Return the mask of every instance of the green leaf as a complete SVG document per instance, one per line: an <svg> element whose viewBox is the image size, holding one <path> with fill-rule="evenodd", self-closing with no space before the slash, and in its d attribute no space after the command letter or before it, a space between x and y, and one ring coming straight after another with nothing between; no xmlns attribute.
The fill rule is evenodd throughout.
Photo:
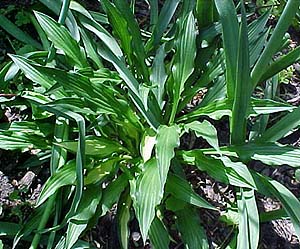
<svg viewBox="0 0 300 249"><path fill-rule="evenodd" d="M300 149L292 146L285 146L278 144L272 143L258 144L254 143L250 143L245 145L221 148L222 153L225 154L236 157L239 157L242 161L258 160L268 165L274 166L278 166L287 164L291 167L299 167L300 153Z"/></svg>
<svg viewBox="0 0 300 249"><path fill-rule="evenodd" d="M124 62L120 60L106 47L102 47L100 52L102 57L112 63L120 75L120 76L124 81L129 89L129 95L135 105L141 113L145 118L150 126L156 130L159 125L158 117L154 115L154 111L152 109L150 110L151 106L150 105L148 110L144 105L141 94L139 91L140 87L138 82L126 66Z"/></svg>
<svg viewBox="0 0 300 249"><path fill-rule="evenodd" d="M279 208L281 209L278 209L270 211L260 213L260 221L261 223L268 222L275 220L282 219L287 219L288 217L287 213L286 212L283 208Z"/></svg>
<svg viewBox="0 0 300 249"><path fill-rule="evenodd" d="M18 244L20 240L20 239L28 237L35 229L37 229L42 216L46 209L46 205L42 205L42 206L35 208L28 219L26 219L26 221L21 227L18 231L14 238L12 249L15 249Z"/></svg>
<svg viewBox="0 0 300 249"><path fill-rule="evenodd" d="M205 232L201 224L199 216L193 208L186 208L176 212L178 229L179 229L181 236L183 242L186 249L207 249L210 247L209 246Z"/></svg>
<svg viewBox="0 0 300 249"><path fill-rule="evenodd" d="M241 1L242 11L242 18L240 26L239 35L239 42L238 49L236 74L234 92L234 98L233 103L231 124L230 128L231 136L231 144L241 144L245 142L246 138L247 112L252 92L252 86L250 76L250 68L249 47L247 23L244 4ZM227 85L231 83L227 81Z"/></svg>
<svg viewBox="0 0 300 249"><path fill-rule="evenodd" d="M163 223L163 221L159 218L156 216L152 222L151 225L149 232L149 237L152 245L154 249L162 249L169 248L170 240L169 235L167 229Z"/></svg>
<svg viewBox="0 0 300 249"><path fill-rule="evenodd" d="M50 142L48 141L46 137L53 132L53 128L51 124L44 124L36 122L37 123L31 122L24 121L20 122L15 122L11 123L8 127L0 127L0 148L6 150L15 150L19 149L24 150L29 150L35 148L45 149L49 149Z"/></svg>
<svg viewBox="0 0 300 249"><path fill-rule="evenodd" d="M80 29L80 31L84 45L87 56L88 57L92 59L95 64L96 64L98 68L103 68L103 65L96 51L96 49L93 45L93 43L92 38L83 30L85 29Z"/></svg>
<svg viewBox="0 0 300 249"><path fill-rule="evenodd" d="M180 177L172 174L169 174L166 186L166 192L170 193L175 197L180 200L188 203L201 208L205 208L213 210L218 210L214 207L203 198L194 192L194 191L191 186L187 181Z"/></svg>
<svg viewBox="0 0 300 249"><path fill-rule="evenodd" d="M30 64L33 64L34 62L27 59L21 56L15 55L9 55L14 62L24 73L26 77L34 82L38 83L46 89L49 89L53 84L54 86L54 81L50 79L46 76L42 74L39 70L35 69L35 67Z"/></svg>
<svg viewBox="0 0 300 249"><path fill-rule="evenodd" d="M79 240L73 245L72 249L95 249L98 248L94 246L90 243L83 240ZM65 242L66 240L64 236L62 236L60 240L58 242L55 248L56 249L65 249Z"/></svg>
<svg viewBox="0 0 300 249"><path fill-rule="evenodd" d="M80 22L83 26L85 28L96 35L107 47L115 56L119 59L123 58L123 55L122 51L117 42L109 33L109 32L104 29L99 23L95 21L91 15L80 5L79 4L75 10L79 12L81 14L86 16L79 16L79 20Z"/></svg>
<svg viewBox="0 0 300 249"><path fill-rule="evenodd" d="M166 55L165 51L165 47L163 44L157 51L153 63L152 68L152 72L150 76L150 81L152 82L152 86L154 87L152 90L154 94L161 109L163 108L164 103L163 98L165 90L165 85L167 78L166 70L165 69L164 64L164 60Z"/></svg>
<svg viewBox="0 0 300 249"><path fill-rule="evenodd" d="M81 99L77 97L65 97L46 103L42 103L42 104L50 106L54 106L71 110L73 112L84 115L96 115L96 113L90 109L86 102ZM41 104L39 107L40 108L42 108Z"/></svg>
<svg viewBox="0 0 300 249"><path fill-rule="evenodd" d="M128 180L126 175L123 173L122 175L118 176L118 178L111 182L103 191L103 196L101 201L102 207L101 213L100 216L102 216L107 213L118 200L120 195L124 190L128 184Z"/></svg>
<svg viewBox="0 0 300 249"><path fill-rule="evenodd" d="M130 208L131 208L132 201L128 191L125 191L123 195L120 199L117 210L118 210L117 215L119 231L119 236L122 247L122 249L127 249L129 245L129 235L130 233L128 224L130 220L131 216Z"/></svg>
<svg viewBox="0 0 300 249"><path fill-rule="evenodd" d="M260 138L259 136L256 140L258 143L263 142L275 142L286 135L295 128L299 126L300 122L300 107L298 107L298 108L289 113L281 119L275 124L264 132Z"/></svg>
<svg viewBox="0 0 300 249"><path fill-rule="evenodd" d="M76 180L76 170L75 161L71 161L68 165L66 165L59 170L50 177L46 182L42 190L36 205L39 206L43 203L61 187L74 184Z"/></svg>
<svg viewBox="0 0 300 249"><path fill-rule="evenodd" d="M87 66L87 63L85 58L77 42L70 34L66 28L60 25L54 20L48 16L44 14L35 11L35 15L38 21L50 40L51 40L56 48L64 51L65 55L69 57L75 65L82 68Z"/></svg>
<svg viewBox="0 0 300 249"><path fill-rule="evenodd" d="M53 211L55 211L55 220L53 224L55 227L59 213L58 213L61 208L61 204L59 201L60 199L57 191L51 195L47 201L45 205L45 209L38 222L37 231L34 236L31 243L30 247L34 248L37 247L41 239L41 235L40 231L44 230ZM57 171L61 167L65 165L67 160L67 154L65 150L58 148L54 145L52 147L51 153L50 168L51 176L53 176L53 173ZM55 122L54 139L55 141L60 140L66 139L69 134L68 127L68 123L65 119L58 117ZM48 246L52 247L55 236L55 230L49 235ZM57 203L55 206L55 201Z"/></svg>
<svg viewBox="0 0 300 249"><path fill-rule="evenodd" d="M227 91L228 99L232 99L234 95L237 70L238 46L239 36L237 15L234 4L232 0L227 1L219 0L215 0L215 4L218 11L220 17L220 21L222 25L223 44L225 52L226 64L226 73Z"/></svg>
<svg viewBox="0 0 300 249"><path fill-rule="evenodd" d="M161 185L161 189L162 191L166 182L169 169L171 162L172 159L175 155L174 149L179 146L180 140L179 141L180 138L179 133L180 135L180 130L178 126L174 125L169 127L167 126L161 126L159 127L157 136L156 141L157 141L156 146L156 155L159 171L160 181Z"/></svg>
<svg viewBox="0 0 300 249"><path fill-rule="evenodd" d="M85 163L85 119L80 115L71 111L71 110L63 108L59 106L44 105L43 108L48 111L53 113L60 117L64 117L64 118L73 120L76 122L78 129L78 141L79 139L78 146L76 156L76 185L74 197L69 211L65 219L66 220L71 216L73 215L77 208L82 195L83 187L84 183L83 182L83 171Z"/></svg>
<svg viewBox="0 0 300 249"><path fill-rule="evenodd" d="M103 84L96 85L95 83L90 82L89 78L85 76L75 73L68 73L61 70L53 70L50 68L42 67L37 68L48 76L57 79L62 86L66 89L73 91L80 97L82 97L88 102L90 107L101 113L113 114L126 113L122 105L118 102L114 96L114 90L110 89ZM109 103L116 103L116 105L112 105Z"/></svg>
<svg viewBox="0 0 300 249"><path fill-rule="evenodd" d="M239 215L238 210L236 207L232 207L229 204L224 213L223 211L219 219L221 222L225 222L228 225L233 225L237 226L239 224L239 220L240 216Z"/></svg>
<svg viewBox="0 0 300 249"><path fill-rule="evenodd" d="M151 0L149 1L150 13L150 26L152 26L152 27L157 24L158 16L158 0Z"/></svg>
<svg viewBox="0 0 300 249"><path fill-rule="evenodd" d="M246 205L246 202L242 191L244 191L241 188L241 192L240 195L242 196L238 196L237 202L239 214L239 232L237 238L237 249L248 248L246 249L250 248L250 243L249 239L250 237L248 223L248 213Z"/></svg>
<svg viewBox="0 0 300 249"><path fill-rule="evenodd" d="M262 114L268 114L285 111L291 111L296 108L295 107L288 104L283 103L274 101L269 99L256 99L252 98L251 101L248 111L248 115L251 116L256 116Z"/></svg>
<svg viewBox="0 0 300 249"><path fill-rule="evenodd" d="M297 237L300 238L300 201L295 197L293 193L284 186L278 182L272 179L266 177L257 173L256 173L252 175L255 179L258 189L259 192L264 194L268 196L270 196L270 194L278 199L282 204L286 212L289 216L296 232Z"/></svg>
<svg viewBox="0 0 300 249"><path fill-rule="evenodd" d="M95 214L96 210L101 198L102 193L101 190L100 186L94 185L96 186L89 186L83 193L83 197L80 202L75 215L71 217L71 219L68 225L67 231L66 234L65 247L63 248L70 249L71 249L87 226L89 221L93 216Z"/></svg>
<svg viewBox="0 0 300 249"><path fill-rule="evenodd" d="M206 27L210 25L214 22L216 14L217 14L215 8L214 1L207 2L206 0L197 0L196 10L197 16L196 16L198 21L199 29L205 28Z"/></svg>
<svg viewBox="0 0 300 249"><path fill-rule="evenodd" d="M180 0L166 0L163 6L160 11L158 19L153 29L153 31L150 39L146 46L148 51L149 50L153 49L151 48L156 48L159 44L163 36L165 31L170 23L171 20L174 15L177 8L179 4Z"/></svg>
<svg viewBox="0 0 300 249"><path fill-rule="evenodd" d="M112 173L117 163L123 159L110 157L108 160L101 162L96 166L91 169L93 170L90 170L84 180L85 185L94 184L100 182L101 182L108 176Z"/></svg>
<svg viewBox="0 0 300 249"><path fill-rule="evenodd" d="M3 67L0 73L0 79L3 79L3 83L4 82L6 83L2 86L0 87L5 88L8 83L8 81L12 80L18 73L20 69L19 66L14 63L10 62ZM45 59L47 55L47 52L45 51L34 51L36 52L31 52L21 55L24 57L28 59L34 60L37 59ZM8 54L9 56L11 55L9 54Z"/></svg>
<svg viewBox="0 0 300 249"><path fill-rule="evenodd" d="M21 226L19 224L10 222L5 222L1 221L0 224L0 236L15 236L21 228Z"/></svg>
<svg viewBox="0 0 300 249"><path fill-rule="evenodd" d="M140 153L144 161L145 162L149 160L152 156L152 152L154 148L156 141L156 137L154 132L152 132L154 131L149 129L147 130L146 130L143 136L140 146Z"/></svg>
<svg viewBox="0 0 300 249"><path fill-rule="evenodd" d="M103 84L95 85L94 83L90 82L88 77L75 73L69 73L62 70L46 67L39 66L30 61L19 56L13 56L14 60L23 71L28 78L33 81L43 85L47 89L54 85L54 82L57 81L64 87L73 91L79 96L84 97L89 103L93 107L97 110L106 113L114 113L116 112L124 114L126 112L121 104L113 105L109 103L114 103L116 99L114 95L114 91L110 89ZM62 93L59 92L54 95L63 97Z"/></svg>
<svg viewBox="0 0 300 249"><path fill-rule="evenodd" d="M219 146L217 132L216 128L209 122L205 120L203 122L195 121L184 125L184 128L187 130L191 130L195 131L196 136L199 137L203 137L216 151L220 151L219 148Z"/></svg>
<svg viewBox="0 0 300 249"><path fill-rule="evenodd" d="M195 19L191 11L187 16L183 17L183 20L179 21L179 30L177 38L175 42L176 51L174 59L174 63L172 67L173 82L172 90L173 98L172 109L170 118L169 123L172 124L174 120L183 90L184 90L184 86L187 80L194 70L194 60L196 56L196 34Z"/></svg>
<svg viewBox="0 0 300 249"><path fill-rule="evenodd" d="M267 11L258 18L251 22L248 26L249 49L250 57L250 65L252 66L257 60L260 56L268 37L271 28L267 29L266 25L270 15L271 9L270 9Z"/></svg>
<svg viewBox="0 0 300 249"><path fill-rule="evenodd" d="M280 57L267 68L264 73L261 77L259 81L260 82L262 82L268 79L285 69L290 66L296 62L300 60L300 47L297 47L290 52Z"/></svg>
<svg viewBox="0 0 300 249"><path fill-rule="evenodd" d="M231 168L243 179L245 183L247 183L254 188L255 188L255 183L251 174L247 166L247 165L244 164L240 162L235 162L231 161L229 157L222 156L220 159L226 167Z"/></svg>
<svg viewBox="0 0 300 249"><path fill-rule="evenodd" d="M186 164L194 165L202 171L207 172L210 176L219 181L226 184L229 184L240 187L244 187L252 189L255 187L249 184L248 180L241 177L237 171L241 171L245 175L247 175L247 169L245 169L239 165L228 163L223 159L226 164L226 168L223 162L218 158L208 157L203 155L201 151L193 150L191 151L181 151L181 155L183 160Z"/></svg>
<svg viewBox="0 0 300 249"><path fill-rule="evenodd" d="M225 249L236 249L237 247L237 233L236 229L233 233L233 234L232 238L229 243L226 247Z"/></svg>
<svg viewBox="0 0 300 249"><path fill-rule="evenodd" d="M102 158L108 157L114 153L118 153L127 152L127 150L117 142L110 139L105 138L101 137L89 136L84 139L86 139L85 146L86 155L95 156ZM74 141L65 141L60 143L56 143L56 145L61 146L61 147L73 152L77 152L78 142Z"/></svg>
<svg viewBox="0 0 300 249"><path fill-rule="evenodd" d="M40 39L44 50L47 51L49 51L50 47L50 43L46 35L46 34L41 27L37 21L33 14L30 13L29 16L30 20L39 36Z"/></svg>
<svg viewBox="0 0 300 249"><path fill-rule="evenodd" d="M265 30L266 29L266 25L268 21L270 15L271 9L270 9L265 12L258 18L252 21L248 26L248 31L249 43L255 43L257 40Z"/></svg>
<svg viewBox="0 0 300 249"><path fill-rule="evenodd" d="M231 116L232 105L233 101L228 99L220 99L222 100L217 100L202 107L197 108L193 111L175 120L180 122L188 120L189 121L195 119L200 117L198 116L209 116L209 117L217 120L225 116ZM296 108L288 104L286 104L267 99L256 99L252 98L247 112L249 116L256 116L262 114L269 114L284 111L290 111Z"/></svg>
<svg viewBox="0 0 300 249"><path fill-rule="evenodd" d="M2 82L0 86L1 91L2 90L6 88L8 84L8 82L7 81L13 78L16 74L18 70L18 68L15 68L14 63L12 62L8 62L1 68L0 73L0 81ZM13 73L9 73L12 71L13 71ZM12 70L10 69L13 68Z"/></svg>
<svg viewBox="0 0 300 249"><path fill-rule="evenodd" d="M126 19L129 31L132 37L132 46L135 57L136 58L135 63L137 69L143 77L144 82L148 83L149 79L149 74L148 69L146 63L146 55L143 41L141 36L141 32L139 26L139 25L132 12L130 9L129 5L126 1L120 0L114 0L115 5L119 11L123 16Z"/></svg>
<svg viewBox="0 0 300 249"><path fill-rule="evenodd" d="M67 16L65 21L66 25L70 31L71 34L73 38L77 41L81 40L80 39L80 36L77 23L71 11L68 11ZM60 13L62 8L62 1L43 0L38 0L47 7L50 11L54 12L57 16L61 14ZM70 2L69 9L74 2L74 1L70 1Z"/></svg>
<svg viewBox="0 0 300 249"><path fill-rule="evenodd" d="M232 103L233 102L228 99L224 99L220 100L217 100L202 107L200 107L193 111L183 116L179 117L176 121L178 122L189 121L200 118L198 117L200 116L208 116L213 119L217 119L216 120L220 119L224 116L231 116L231 111Z"/></svg>
<svg viewBox="0 0 300 249"><path fill-rule="evenodd" d="M42 47L41 44L31 37L31 36L24 32L8 19L4 16L4 15L0 14L0 24L1 28L2 28L11 35L18 40L27 44L29 44L37 49L40 49L41 51Z"/></svg>
<svg viewBox="0 0 300 249"><path fill-rule="evenodd" d="M109 22L106 14L98 12L92 11L90 11L90 14L94 20L98 22L99 23L105 24L109 24Z"/></svg>
<svg viewBox="0 0 300 249"><path fill-rule="evenodd" d="M145 163L144 167L144 171L135 179L130 180L130 193L133 201L133 205L137 219L138 220L142 236L144 242L146 241L151 224L155 216L155 207L160 203L163 196L163 192L161 187L159 170L158 163L156 159L151 159Z"/></svg>
<svg viewBox="0 0 300 249"><path fill-rule="evenodd" d="M226 98L226 93L227 95L225 76L223 75L219 75L224 71L223 67L223 63L221 63L216 69L213 73L212 75L209 75L209 79L206 79L207 70L202 76L201 75L199 82L198 80L197 84L199 83L200 85L200 81L205 80L203 81L207 86L210 81L212 85L208 90L204 97L197 107L198 108L203 107L217 100L224 99ZM193 95L189 95L191 96L187 96L186 100L190 99L191 100L193 99L189 98ZM203 87L202 85L201 89L198 89L200 92ZM193 88L198 86L194 85ZM213 74L216 73L216 75ZM192 90L193 89L188 89L191 90Z"/></svg>
<svg viewBox="0 0 300 249"><path fill-rule="evenodd" d="M130 65L132 63L133 49L132 45L131 43L133 38L131 33L129 32L128 27L127 21L124 15L111 3L107 0L105 0L101 2L104 6L109 18L110 24L113 28L113 29L117 36L120 40L122 49L123 49L125 53L128 57Z"/></svg>
<svg viewBox="0 0 300 249"><path fill-rule="evenodd" d="M277 52L281 45L282 39L289 26L290 26L295 15L300 5L300 2L297 0L288 0L285 7L273 32L270 39L254 67L251 74L253 87L255 87L259 82L267 67L271 60L273 55Z"/></svg>
<svg viewBox="0 0 300 249"><path fill-rule="evenodd" d="M239 214L239 231L237 239L237 248L240 249L248 248L250 249L254 249L258 248L259 238L259 217L255 199L254 191L250 190L242 189L242 187L239 193L238 192L237 202Z"/></svg>

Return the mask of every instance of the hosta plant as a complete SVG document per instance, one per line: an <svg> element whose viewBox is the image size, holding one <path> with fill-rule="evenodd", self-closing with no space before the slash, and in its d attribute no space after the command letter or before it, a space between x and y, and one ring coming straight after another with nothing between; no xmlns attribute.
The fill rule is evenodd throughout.
<svg viewBox="0 0 300 249"><path fill-rule="evenodd" d="M202 225L199 214L204 208L217 213L221 211L196 193L186 178L186 168L195 167L217 181L231 186L236 196L235 201L228 206L237 218L228 222L233 229L230 239L219 246L233 248L258 248L260 220L264 213L259 213L255 193L276 198L282 203L282 216L291 218L296 233L300 238L300 202L284 185L251 169L252 162L259 161L272 167L279 167L284 164L294 168L299 167L300 150L295 147L280 144L279 140L298 127L300 109L278 100L275 94L277 74L299 59L299 47L273 61L274 55L286 47L285 34L300 4L299 0L289 0L275 28L266 27L269 12L254 20L248 22L243 0L235 7L233 0L197 1L166 0L161 8L156 0L146 1L149 6L149 23L141 27L135 16L134 1L112 0L100 0L103 11L97 12L89 11L75 1L39 1L50 9L48 15L35 11L32 20L37 28L39 39L35 41L37 51L19 55L10 54L11 61L4 66L0 73L2 93L10 93L13 82L31 82L12 98L1 97L1 104L27 107L30 113L22 122L13 122L1 128L0 147L7 150L38 151L39 160L29 166L36 167L48 161L51 175L45 183L31 216L22 224L0 223L1 235L14 236L13 248L23 239L31 241L30 249L42 246L49 248L94 248L93 242L84 240L84 234L95 226L100 218L113 208L116 213L119 241L115 248L129 248L130 224L134 218L138 222L143 242L150 241L153 248L168 248L179 239L171 237L175 230L185 248L209 248L210 242ZM228 119L230 140L220 146L216 124L224 117ZM6 22L0 25L22 42L32 42L33 38ZM184 146L182 141L188 139L190 133L207 141L205 147ZM193 105L194 96L204 93L199 104ZM171 214L176 226L171 226L167 218L167 214ZM280 118L268 122L270 113Z"/></svg>

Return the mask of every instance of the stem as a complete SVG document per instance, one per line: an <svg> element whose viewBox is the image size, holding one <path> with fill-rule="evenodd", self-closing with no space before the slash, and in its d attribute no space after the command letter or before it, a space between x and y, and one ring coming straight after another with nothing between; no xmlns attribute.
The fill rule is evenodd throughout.
<svg viewBox="0 0 300 249"><path fill-rule="evenodd" d="M38 227L37 233L35 235L29 249L37 249L41 236L40 231L44 229L48 221L53 209L54 205L56 201L57 192L51 196L47 201L45 209ZM52 153L50 165L51 173L52 176L56 171L56 170L66 162L67 154L65 150L61 148L58 150L56 145L52 145ZM69 131L68 128L68 121L62 118L57 118L55 126L55 136L54 136L56 140L60 139L61 140L67 140ZM51 232L49 240L50 244L54 242L55 236L55 232ZM54 226L55 226L57 222L58 214L56 210L56 212ZM56 209L57 210L57 206Z"/></svg>
<svg viewBox="0 0 300 249"><path fill-rule="evenodd" d="M264 69L266 68L271 60L273 55L276 53L280 46L282 38L290 25L292 21L295 16L300 4L300 0L289 0L286 4L286 5L282 14L277 24L271 37L262 53L262 54L259 59L256 63L252 71L252 79L253 89L259 83L260 79L265 71Z"/></svg>
<svg viewBox="0 0 300 249"><path fill-rule="evenodd" d="M60 24L64 24L64 23L66 19L69 8L70 2L70 0L64 0L62 6L59 17L58 22ZM54 46L52 42L50 49L50 51L48 55L47 61L49 62L53 60L56 52L56 48L55 50Z"/></svg>
<svg viewBox="0 0 300 249"><path fill-rule="evenodd" d="M46 204L46 207L43 214L40 222L36 233L32 241L31 245L29 249L34 249L38 248L39 240L40 242L41 235L40 231L44 229L48 221L52 211L53 206L55 202L56 197L56 193L49 198L49 199Z"/></svg>
<svg viewBox="0 0 300 249"><path fill-rule="evenodd" d="M61 191L57 194L59 195L57 199L59 200L57 202L56 200L55 211L55 215L53 224L54 228L58 223L60 216L62 196L62 192ZM50 233L47 246L47 249L52 249L53 244L55 240L56 232L57 231L54 231Z"/></svg>
<svg viewBox="0 0 300 249"><path fill-rule="evenodd" d="M177 111L177 107L178 105L176 102L172 107L171 113L169 121L169 125L173 124L174 122Z"/></svg>
<svg viewBox="0 0 300 249"><path fill-rule="evenodd" d="M15 94L0 94L0 97L4 97L9 98L18 96Z"/></svg>

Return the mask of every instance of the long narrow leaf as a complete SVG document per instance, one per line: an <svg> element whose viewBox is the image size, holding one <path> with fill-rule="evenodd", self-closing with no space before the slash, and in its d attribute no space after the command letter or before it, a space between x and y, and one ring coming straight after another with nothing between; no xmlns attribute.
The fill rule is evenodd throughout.
<svg viewBox="0 0 300 249"><path fill-rule="evenodd" d="M129 233L130 233L128 224L130 220L131 216L131 214L130 210L132 202L131 197L128 193L128 191L125 191L123 195L123 197L122 195L118 204L118 215L117 213L119 232L119 236L122 247L122 249L127 249L129 244Z"/></svg>
<svg viewBox="0 0 300 249"><path fill-rule="evenodd" d="M184 19L179 22L179 29L178 37L175 43L176 48L176 52L174 60L174 64L172 68L172 73L174 82L172 92L173 90L173 100L171 114L170 118L169 123L172 124L175 118L182 93L184 89L184 86L187 80L192 73L194 69L194 61L196 54L196 36L195 19L191 11L187 16L183 17Z"/></svg>
<svg viewBox="0 0 300 249"><path fill-rule="evenodd" d="M255 199L254 190L249 190L242 189L239 193L237 202L238 206L239 214L239 231L237 239L237 248L240 249L248 248L251 249L255 249L258 247L259 237L259 219L258 212Z"/></svg>
<svg viewBox="0 0 300 249"><path fill-rule="evenodd" d="M56 48L63 50L66 55L67 56L73 61L74 65L78 65L80 67L86 67L87 63L85 58L76 40L73 38L65 27L61 26L54 20L48 16L44 14L35 11L35 15L38 21L43 29L46 33L48 37L53 43Z"/></svg>
<svg viewBox="0 0 300 249"><path fill-rule="evenodd" d="M160 218L156 217L155 217L152 223L149 231L149 235L151 243L152 244L154 249L161 249L168 248L170 243L170 240L169 235L167 229Z"/></svg>
<svg viewBox="0 0 300 249"><path fill-rule="evenodd" d="M149 50L158 46L163 36L165 31L169 24L177 8L180 1L178 0L166 0L159 14L159 16L153 31L150 39L146 46L148 51Z"/></svg>
<svg viewBox="0 0 300 249"><path fill-rule="evenodd" d="M78 209L75 215L71 217L71 220L67 228L65 244L64 248L69 249L74 245L79 238L79 237L87 226L89 221L93 216L95 213L101 197L102 192L101 191L99 186L89 186L83 193L83 197L79 204Z"/></svg>
<svg viewBox="0 0 300 249"><path fill-rule="evenodd" d="M76 20L71 11L68 11L68 13L65 21L66 25L70 31L70 32L72 36L77 42L80 40L80 36L77 23ZM62 1L43 0L39 0L40 2L46 6L49 10L53 12L58 16L60 13L62 5ZM70 6L71 6L74 1L71 1Z"/></svg>
<svg viewBox="0 0 300 249"><path fill-rule="evenodd" d="M269 41L268 42L262 54L257 62L254 67L251 74L253 87L255 87L258 83L265 71L261 70L267 67L271 60L273 55L277 52L281 44L281 41L284 35L288 28L291 24L294 17L300 5L300 2L297 0L288 0L284 9L283 13L282 13Z"/></svg>
<svg viewBox="0 0 300 249"><path fill-rule="evenodd" d="M245 142L246 138L247 112L247 111L251 96L252 88L250 76L250 68L249 47L247 25L245 10L243 2L242 3L242 18L240 26L239 35L239 40L237 60L236 79L235 78L234 96L232 114L231 125L230 129L231 135L231 144L241 144ZM231 84L228 81L227 84Z"/></svg>
<svg viewBox="0 0 300 249"><path fill-rule="evenodd" d="M42 47L40 43L35 40L29 35L26 33L25 33L9 20L4 15L0 14L0 25L3 29L14 37L18 40L25 43L30 45L33 46L38 49L42 49Z"/></svg>
<svg viewBox="0 0 300 249"><path fill-rule="evenodd" d="M151 159L144 165L145 169L143 173L135 180L130 180L130 191L133 201L133 205L137 219L138 220L142 236L144 242L146 241L151 224L155 216L155 208L160 202L163 196L163 191L162 193L161 187L159 171L156 159Z"/></svg>
<svg viewBox="0 0 300 249"><path fill-rule="evenodd" d="M300 124L300 108L297 108L290 113L288 114L275 124L264 132L261 137L257 138L256 142L274 142L278 140L286 135Z"/></svg>
<svg viewBox="0 0 300 249"><path fill-rule="evenodd" d="M47 199L53 194L60 188L63 186L70 185L74 184L76 177L75 162L72 162L62 168L56 173L48 179L43 188L38 200L37 205L38 206L45 202L46 198Z"/></svg>
<svg viewBox="0 0 300 249"><path fill-rule="evenodd" d="M158 134L156 140L157 140L156 147L156 156L159 169L161 187L162 191L166 182L169 169L171 162L172 159L175 155L174 149L179 146L179 134L180 130L178 126L175 125L170 127L164 126L160 126L158 130Z"/></svg>
<svg viewBox="0 0 300 249"><path fill-rule="evenodd" d="M296 62L300 60L300 47L298 47L296 48L287 54L282 56L274 62L266 69L264 74L261 77L259 81L262 82L270 78L276 74L290 66Z"/></svg>
<svg viewBox="0 0 300 249"><path fill-rule="evenodd" d="M122 0L114 0L115 5L126 20L127 22L128 28L131 34L132 38L132 45L134 49L134 53L136 57L136 64L139 65L137 68L140 73L142 74L144 82L147 83L149 82L149 72L146 65L146 55L143 41L141 35L140 29L138 24L127 2Z"/></svg>
<svg viewBox="0 0 300 249"><path fill-rule="evenodd" d="M295 230L298 238L300 237L300 204L299 200L295 197L293 193L284 186L278 182L272 179L266 177L257 173L253 173L253 176L255 179L258 189L259 192L264 194L268 196L273 196L277 198L282 204L284 209L289 216L291 220Z"/></svg>
<svg viewBox="0 0 300 249"><path fill-rule="evenodd" d="M299 148L291 146L284 146L279 144L273 143L263 143L265 144L257 143L247 143L249 144L227 147L220 147L222 154L232 157L236 157L245 162L249 162L251 160L258 160L268 165L273 166L278 166L287 164L292 167L299 167L300 153ZM206 155L213 154L219 154L215 150L207 149L200 150Z"/></svg>
<svg viewBox="0 0 300 249"><path fill-rule="evenodd" d="M187 181L175 175L169 175L168 180L166 186L166 192L168 192L178 199L186 202L193 205L201 208L205 208L215 210L217 209L215 208L204 199L201 196L197 195Z"/></svg>
<svg viewBox="0 0 300 249"><path fill-rule="evenodd" d="M219 14L223 32L223 39L224 47L226 58L226 74L227 90L227 94L230 99L233 98L235 86L237 69L236 68L236 64L238 56L238 43L237 43L239 35L238 34L238 26L237 15L234 4L232 0L227 1L219 0L215 0L216 7Z"/></svg>
<svg viewBox="0 0 300 249"><path fill-rule="evenodd" d="M191 123L186 124L183 128L195 131L196 136L198 137L202 137L217 151L219 151L219 146L217 132L216 128L209 122L205 120L203 122L195 121Z"/></svg>
<svg viewBox="0 0 300 249"><path fill-rule="evenodd" d="M177 218L177 222L178 228L181 234L182 239L185 246L185 248L194 249L208 249L209 247L206 235L204 230L202 226L201 227L200 219L198 215L194 209L190 208L187 208L176 212Z"/></svg>

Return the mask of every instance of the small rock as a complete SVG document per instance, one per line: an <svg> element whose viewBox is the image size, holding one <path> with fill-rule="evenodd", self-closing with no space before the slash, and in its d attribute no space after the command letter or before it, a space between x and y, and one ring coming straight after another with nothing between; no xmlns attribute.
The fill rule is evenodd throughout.
<svg viewBox="0 0 300 249"><path fill-rule="evenodd" d="M28 189L31 185L36 175L32 171L28 171L19 182L19 189L23 189L27 188Z"/></svg>
<svg viewBox="0 0 300 249"><path fill-rule="evenodd" d="M132 236L132 240L135 242L139 241L141 238L141 234L138 232L133 232L131 236Z"/></svg>

